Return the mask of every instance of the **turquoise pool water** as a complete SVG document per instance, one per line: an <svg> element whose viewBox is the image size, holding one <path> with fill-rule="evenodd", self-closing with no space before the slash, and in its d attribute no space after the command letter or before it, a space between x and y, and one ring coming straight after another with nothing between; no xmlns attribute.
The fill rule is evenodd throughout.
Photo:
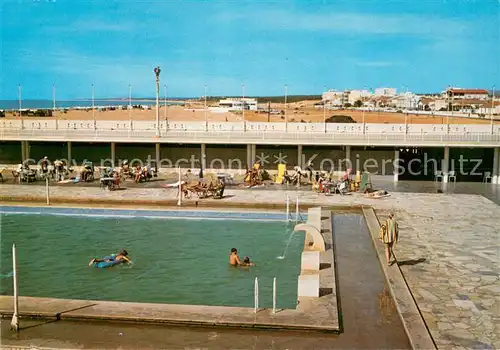
<svg viewBox="0 0 500 350"><path fill-rule="evenodd" d="M286 258L281 260L275 258L282 254L291 233L292 223L252 220L156 219L40 215L33 214L5 214L1 215L1 265L0 294L12 295L12 278L8 277L12 269L11 247L14 242L17 248L19 284L20 295L27 296L183 304L237 306L253 307L254 278L259 277L261 307L272 307L272 279L277 276L278 308L295 308L297 297L297 279L300 272L300 256L304 240L303 233L295 233L292 237ZM87 263L93 257L99 257L116 252L122 248L127 249L134 264L105 269L88 268ZM241 258L248 255L257 265L248 269L229 267L228 262L229 250L233 247L238 248Z"/></svg>

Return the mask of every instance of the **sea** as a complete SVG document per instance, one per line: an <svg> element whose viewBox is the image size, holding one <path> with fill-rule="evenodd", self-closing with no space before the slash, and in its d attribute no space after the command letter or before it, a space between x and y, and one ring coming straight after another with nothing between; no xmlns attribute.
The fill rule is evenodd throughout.
<svg viewBox="0 0 500 350"><path fill-rule="evenodd" d="M21 109L53 109L53 100L33 100L27 99L21 101ZM88 107L92 107L92 100L70 100L66 101L56 101L56 109L67 108ZM94 106L129 106L129 99L107 99L105 100L94 100ZM0 100L0 110L18 110L20 107L19 100ZM155 100L143 99L145 100L136 100L132 99L131 104L134 105L155 105ZM178 100L168 100L166 104L169 105L183 105L184 101L180 99ZM161 106L165 105L164 100L160 99L160 104Z"/></svg>

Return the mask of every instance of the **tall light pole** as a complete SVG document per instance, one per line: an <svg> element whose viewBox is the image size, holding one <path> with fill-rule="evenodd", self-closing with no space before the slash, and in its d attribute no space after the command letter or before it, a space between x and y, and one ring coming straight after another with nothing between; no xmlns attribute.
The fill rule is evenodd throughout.
<svg viewBox="0 0 500 350"><path fill-rule="evenodd" d="M285 110L284 109L285 117L285 131L287 131L288 118L287 113L287 103L288 87L289 86L285 85L285 94L284 98Z"/></svg>
<svg viewBox="0 0 500 350"><path fill-rule="evenodd" d="M453 87L452 87L447 91L449 91L451 98L451 105L448 98L448 112L446 115L446 132L449 133L450 131L450 107L451 109L451 115L453 115L453 108L454 96Z"/></svg>
<svg viewBox="0 0 500 350"><path fill-rule="evenodd" d="M94 98L95 100L94 84L92 84L92 98L91 96L92 102L92 114L94 126L94 130L96 130L96 125L95 108L95 103Z"/></svg>
<svg viewBox="0 0 500 350"><path fill-rule="evenodd" d="M24 121L22 115L22 91L21 84L19 84L18 86L18 90L19 108L19 115L21 119L21 128L24 129Z"/></svg>
<svg viewBox="0 0 500 350"><path fill-rule="evenodd" d="M130 125L129 127L131 131L133 129L132 112L132 106L131 102L132 96L132 88L131 84L129 84L129 89L128 108L129 120Z"/></svg>
<svg viewBox="0 0 500 350"><path fill-rule="evenodd" d="M245 111L245 101L244 103L245 95L245 84L242 84L242 99L241 103L242 107L242 116L244 127L244 131L246 131Z"/></svg>
<svg viewBox="0 0 500 350"><path fill-rule="evenodd" d="M491 104L490 113L491 127L492 135L494 131L493 116L494 105L495 95L495 90L496 86L494 84L492 87L492 95Z"/></svg>
<svg viewBox="0 0 500 350"><path fill-rule="evenodd" d="M364 99L365 101L364 91L367 91L368 93L368 87L366 86L364 86L365 90L363 91L361 96L362 108L362 117L363 131L363 135L365 132L365 114Z"/></svg>
<svg viewBox="0 0 500 350"><path fill-rule="evenodd" d="M323 99L323 107L324 105L323 111L324 109L323 118L324 126L324 130L325 134L327 132L326 117L326 99L327 98ZM326 93L326 85L324 85L324 90Z"/></svg>
<svg viewBox="0 0 500 350"><path fill-rule="evenodd" d="M55 116L56 129L57 131L58 127L58 123L56 113L56 88L54 83L52 86L52 90L53 106L52 111L54 118Z"/></svg>
<svg viewBox="0 0 500 350"><path fill-rule="evenodd" d="M160 127L159 108L159 85L160 81L159 78L161 70L159 66L158 66L154 68L154 71L156 79L156 136L160 137Z"/></svg>
<svg viewBox="0 0 500 350"><path fill-rule="evenodd" d="M406 134L408 129L407 125L408 117L408 107L407 103L408 95L408 86L406 85L404 85L405 89L406 89L405 100L406 113L405 116L405 134Z"/></svg>
<svg viewBox="0 0 500 350"><path fill-rule="evenodd" d="M206 131L208 131L208 127L207 110L207 85L205 85L204 88L204 111L205 127Z"/></svg>
<svg viewBox="0 0 500 350"><path fill-rule="evenodd" d="M167 119L167 85L164 85L164 112L165 122Z"/></svg>

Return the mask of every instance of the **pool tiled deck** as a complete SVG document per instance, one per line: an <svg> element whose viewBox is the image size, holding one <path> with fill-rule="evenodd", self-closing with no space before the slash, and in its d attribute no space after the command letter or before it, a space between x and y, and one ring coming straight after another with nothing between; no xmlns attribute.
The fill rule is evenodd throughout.
<svg viewBox="0 0 500 350"><path fill-rule="evenodd" d="M455 194L430 194L393 192L391 197L383 199L370 199L358 194L346 196L326 196L304 191L234 190L229 189L224 193L227 197L221 200L203 199L197 205L205 207L247 207L265 209L274 208L284 210L285 199L288 194L293 202L296 196L300 196L300 203L304 206L332 206L345 208L350 207L373 206L378 216L383 220L389 211L394 211L400 226L400 240L395 248L398 265L393 265L389 269L400 269L436 344L440 348L460 349L477 348L492 349L500 347L500 206L479 195ZM129 189L121 191L108 192L95 188L61 187L51 187L52 202L69 203L73 205L110 207L150 205L157 208L176 204L176 191L165 189ZM39 206L45 199L45 188L37 186L1 185L0 190L0 199L9 201L16 200L21 204L26 200L37 200ZM184 204L194 208L195 202L186 200Z"/></svg>

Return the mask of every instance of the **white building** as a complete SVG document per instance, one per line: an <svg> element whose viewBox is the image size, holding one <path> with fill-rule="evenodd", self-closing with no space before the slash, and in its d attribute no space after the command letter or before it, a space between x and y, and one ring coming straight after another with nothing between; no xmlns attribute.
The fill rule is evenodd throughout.
<svg viewBox="0 0 500 350"><path fill-rule="evenodd" d="M223 99L219 101L219 106L220 108L224 108L230 111L233 110L257 110L258 108L257 100L256 99L248 98L226 98L228 99Z"/></svg>
<svg viewBox="0 0 500 350"><path fill-rule="evenodd" d="M442 93L444 98L445 97L456 99L488 99L489 95L489 94L488 90L484 89L470 89L452 88L448 88L447 90Z"/></svg>
<svg viewBox="0 0 500 350"><path fill-rule="evenodd" d="M328 90L322 94L322 101L328 105L335 106L340 106L343 104L343 100L344 92L337 91L333 90Z"/></svg>
<svg viewBox="0 0 500 350"><path fill-rule="evenodd" d="M391 103L395 108L402 109L407 109L411 110L418 109L418 107L420 103L421 98L417 95L410 92L406 92L408 93L403 93L391 99Z"/></svg>
<svg viewBox="0 0 500 350"><path fill-rule="evenodd" d="M367 90L350 90L348 96L348 102L352 105L357 101L359 100L363 102L370 98L373 95Z"/></svg>
<svg viewBox="0 0 500 350"><path fill-rule="evenodd" d="M397 94L397 89L395 88L389 88L383 87L381 88L376 88L375 91L375 96L396 96Z"/></svg>

